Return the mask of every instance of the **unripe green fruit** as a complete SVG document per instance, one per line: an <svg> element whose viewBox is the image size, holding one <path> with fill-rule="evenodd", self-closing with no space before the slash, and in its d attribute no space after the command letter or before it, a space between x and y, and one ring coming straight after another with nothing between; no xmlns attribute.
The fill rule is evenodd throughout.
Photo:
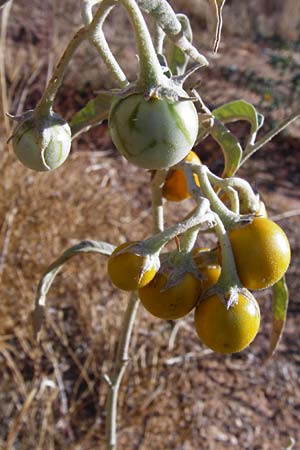
<svg viewBox="0 0 300 450"><path fill-rule="evenodd" d="M57 168L65 161L70 151L71 145L71 130L68 124L61 117L54 113L46 118L37 119L31 114L27 114L15 129L12 141L14 151L18 159L27 167L36 171L49 171Z"/></svg>
<svg viewBox="0 0 300 450"><path fill-rule="evenodd" d="M124 98L115 100L112 105L109 117L109 129L112 140L119 152L130 162L146 169L161 169L170 167L176 164L186 156L194 145L198 131L198 117L196 109L192 101L183 101L173 102L167 99L151 98L147 101L142 94L133 94Z"/></svg>

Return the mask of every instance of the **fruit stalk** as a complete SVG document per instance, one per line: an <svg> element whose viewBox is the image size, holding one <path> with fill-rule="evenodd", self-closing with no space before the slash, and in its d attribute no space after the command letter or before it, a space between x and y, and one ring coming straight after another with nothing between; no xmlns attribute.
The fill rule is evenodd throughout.
<svg viewBox="0 0 300 450"><path fill-rule="evenodd" d="M100 5L93 19L90 24L78 30L67 46L62 56L58 62L55 68L52 76L35 110L35 115L37 118L43 116L48 116L51 111L55 97L60 86L67 66L74 53L82 42L88 37L93 41L97 38L100 26L100 32L104 20L114 5L114 0L103 0ZM110 57L111 53L104 37L101 35L97 45L98 50L101 50L101 56L103 57L104 61L113 72L115 77L120 83L123 86L127 84L127 80L124 74L118 70L118 65L116 61L112 61ZM92 17L87 13L84 18L87 20Z"/></svg>
<svg viewBox="0 0 300 450"><path fill-rule="evenodd" d="M151 183L152 203L152 212L154 223L154 227L156 231L161 232L164 230L164 216L163 207L162 190L163 184L165 180L167 172L166 170L157 170L154 175Z"/></svg>
<svg viewBox="0 0 300 450"><path fill-rule="evenodd" d="M151 93L152 89L162 84L164 79L165 78L157 56L155 50L150 34L142 14L137 4L134 0L120 0L120 3L123 5L127 12L131 21L134 31L138 50L140 69L138 85L142 92Z"/></svg>
<svg viewBox="0 0 300 450"><path fill-rule="evenodd" d="M215 231L218 237L219 242L221 249L221 274L217 284L224 286L224 291L229 290L233 287L238 286L242 287L237 273L235 261L230 241L227 233L223 223L219 216L215 213Z"/></svg>
<svg viewBox="0 0 300 450"><path fill-rule="evenodd" d="M200 183L201 189L206 198L209 199L210 204L211 208L221 219L226 229L228 228L238 221L239 216L228 209L221 201L211 185L209 179L208 175L209 171L207 167L203 165L199 166L193 165L194 172L198 175Z"/></svg>
<svg viewBox="0 0 300 450"><path fill-rule="evenodd" d="M84 26L77 31L72 39L67 46L62 56L58 62L55 68L52 76L35 110L35 117L39 118L40 117L47 116L50 114L57 91L61 83L67 66L71 58L78 47L83 41L87 35L87 31Z"/></svg>
<svg viewBox="0 0 300 450"><path fill-rule="evenodd" d="M113 78L117 81L118 85L123 88L129 84L128 79L115 58L110 49L103 32L103 25L106 18L111 11L115 6L112 1L108 1L105 7L99 8L94 17L92 13L92 7L98 2L95 0L88 0L82 3L82 17L85 24L89 29L89 39L98 51Z"/></svg>
<svg viewBox="0 0 300 450"><path fill-rule="evenodd" d="M213 217L209 210L209 200L202 198L198 205L195 209L192 215L185 220L174 225L161 232L156 234L145 241L145 244L149 246L153 250L159 251L165 244L173 239L179 235L184 233L194 227L200 228L203 223L208 222L208 223L213 222Z"/></svg>

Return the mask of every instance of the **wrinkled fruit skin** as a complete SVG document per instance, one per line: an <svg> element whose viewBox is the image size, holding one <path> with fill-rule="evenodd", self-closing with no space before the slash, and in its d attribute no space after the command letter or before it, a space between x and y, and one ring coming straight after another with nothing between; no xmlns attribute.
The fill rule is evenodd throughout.
<svg viewBox="0 0 300 450"><path fill-rule="evenodd" d="M111 108L109 119L109 128L112 141L120 153L130 162L145 169L159 169L168 168L182 160L194 145L198 131L198 118L196 109L192 101L172 102L166 99L151 98L147 101L142 94L133 94L124 98L115 100Z"/></svg>
<svg viewBox="0 0 300 450"><path fill-rule="evenodd" d="M257 217L250 223L244 226L231 230L229 236L236 264L237 271L241 282L247 289L254 290L264 289L275 284L285 273L290 263L291 255L289 242L283 230L275 223L267 218Z"/></svg>
<svg viewBox="0 0 300 450"><path fill-rule="evenodd" d="M254 297L252 301L239 293L237 303L227 309L217 295L210 296L201 301L195 312L195 326L198 336L205 345L214 351L225 354L239 352L248 346L254 339L258 331L260 323L260 312L259 307Z"/></svg>
<svg viewBox="0 0 300 450"><path fill-rule="evenodd" d="M188 191L188 187L187 182L184 171L178 169L174 169L170 170L166 178L162 191L163 197L170 201L178 202L191 197ZM184 161L190 162L196 164L201 164L200 160L195 152L190 151L184 159ZM197 186L201 186L200 185L198 177L194 173L194 179Z"/></svg>
<svg viewBox="0 0 300 450"><path fill-rule="evenodd" d="M69 154L71 146L71 130L68 124L61 117L54 113L49 117L38 123L34 118L29 116L18 125L14 133L12 141L14 152L23 165L35 171L43 172L52 170L58 168L65 161Z"/></svg>
<svg viewBox="0 0 300 450"><path fill-rule="evenodd" d="M107 267L108 273L113 284L120 289L127 291L133 291L148 284L154 277L157 271L154 265L152 265L144 271L146 262L146 256L141 256L130 252L130 247L137 242L126 242L115 249L110 257L109 256ZM124 253L118 253L122 250L128 248L128 252Z"/></svg>
<svg viewBox="0 0 300 450"><path fill-rule="evenodd" d="M183 279L178 284L167 289L165 289L168 278L164 273L158 272L155 278L148 285L141 289L139 289L139 296L142 304L150 313L159 318L169 320L174 320L182 317L189 313L194 308L201 289L201 281L199 280L189 273L184 274Z"/></svg>

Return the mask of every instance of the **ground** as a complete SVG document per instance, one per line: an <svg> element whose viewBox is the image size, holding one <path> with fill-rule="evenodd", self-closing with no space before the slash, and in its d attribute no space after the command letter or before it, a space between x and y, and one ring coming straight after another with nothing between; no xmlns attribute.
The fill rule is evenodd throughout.
<svg viewBox="0 0 300 450"><path fill-rule="evenodd" d="M38 174L21 167L1 137L0 217L1 221L0 248L0 400L0 447L6 450L94 450L104 448L105 403L107 388L102 376L110 371L127 296L114 288L107 278L105 257L90 254L76 257L65 266L49 292L46 324L39 345L34 341L30 320L37 284L44 270L65 248L85 238L107 241L116 244L129 239L143 239L151 233L151 215L149 173L128 164L113 150L105 123L75 142L70 158L61 168L52 173ZM265 362L271 328L271 290L262 291L256 295L262 310L261 330L251 347L233 356L216 355L202 346L193 330L193 313L178 322L157 320L140 307L131 345L131 357L120 393L118 425L120 450L224 450L230 448L258 450L282 450L288 448L290 439L296 440L294 449L299 448L299 364L300 288L299 281L300 171L299 122L250 160L240 173L258 189L267 206L269 213L287 233L292 246L292 262L287 274L290 302L284 335L277 351L271 360ZM200 76L205 100L211 107L241 97L253 102L268 118L263 132L285 117L297 102L286 87L292 77L289 72L282 74L268 62L271 53L294 61L296 53L292 44L289 51L261 41L241 44L237 37L228 37L220 49L220 57L212 60L211 68ZM83 83L78 92L69 76L57 106L61 112L74 111L93 89ZM196 149L201 159L218 172L222 163L221 154L213 142L208 140ZM193 200L186 200L182 205L166 204L167 223L171 224L190 210ZM29 84L23 98L26 107L32 107L40 91ZM15 44L21 37L9 33L9 61L16 53ZM18 100L8 76L12 112L16 111ZM248 65L252 72L250 85L245 81ZM281 91L281 108L275 106ZM240 124L234 131L243 133ZM256 78L269 80L266 85ZM10 65L10 77L14 68Z"/></svg>

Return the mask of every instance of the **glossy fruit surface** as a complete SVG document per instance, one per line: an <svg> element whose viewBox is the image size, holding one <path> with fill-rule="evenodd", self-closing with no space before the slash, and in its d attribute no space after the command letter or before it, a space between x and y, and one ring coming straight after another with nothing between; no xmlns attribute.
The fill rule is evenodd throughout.
<svg viewBox="0 0 300 450"><path fill-rule="evenodd" d="M244 226L231 230L229 234L238 274L241 282L247 289L254 290L263 289L274 284L285 274L290 262L291 255L289 242L285 233L277 224L267 218L257 217L252 220L252 222Z"/></svg>
<svg viewBox="0 0 300 450"><path fill-rule="evenodd" d="M65 161L69 154L71 146L71 131L68 123L56 114L52 113L48 118L44 118L42 122L38 122L32 117L28 117L18 125L14 133L12 141L14 151L18 159L27 167L33 170L42 172L52 170L57 168Z"/></svg>
<svg viewBox="0 0 300 450"><path fill-rule="evenodd" d="M171 287L166 289L166 285L168 281L167 277L163 272L158 272L154 279L148 285L141 289L139 289L139 296L143 305L150 313L159 318L168 320L177 319L186 315L194 308L201 289L201 282L190 273L185 273L177 285Z"/></svg>
<svg viewBox="0 0 300 450"><path fill-rule="evenodd" d="M203 343L215 352L224 353L232 353L241 351L249 345L255 337L258 331L260 323L260 312L259 307L255 299L250 300L242 294L239 294L237 303L227 309L217 295L210 296L201 301L195 311L195 325L197 333Z"/></svg>
<svg viewBox="0 0 300 450"><path fill-rule="evenodd" d="M113 284L120 289L128 291L132 291L144 286L150 282L154 277L157 271L155 264L151 263L151 261L147 261L147 256L136 255L133 250L131 253L130 248L137 242L126 242L116 248L108 259L107 270ZM123 251L128 248L128 253Z"/></svg>
<svg viewBox="0 0 300 450"><path fill-rule="evenodd" d="M147 101L142 94L134 94L114 101L111 108L109 118L109 129L112 140L119 152L129 161L138 166L148 169L158 169L169 168L182 160L193 146L198 132L198 118L196 109L192 101L172 102L166 99L151 98Z"/></svg>
<svg viewBox="0 0 300 450"><path fill-rule="evenodd" d="M163 197L170 201L175 201L173 202L181 201L190 197L190 195L188 191L188 187L184 171L178 169L174 169L169 171L164 184L162 194L163 192ZM184 161L190 162L195 164L199 164L200 160L195 152L190 151L184 159ZM197 186L200 186L199 180L197 176L198 175L194 175L194 179Z"/></svg>
<svg viewBox="0 0 300 450"><path fill-rule="evenodd" d="M216 284L220 276L221 272L221 266L216 263L212 264L210 261L206 262L205 256L209 254L209 249L203 248L193 249L193 258L197 268L201 274L205 278L201 282L201 293L205 292L209 288Z"/></svg>

